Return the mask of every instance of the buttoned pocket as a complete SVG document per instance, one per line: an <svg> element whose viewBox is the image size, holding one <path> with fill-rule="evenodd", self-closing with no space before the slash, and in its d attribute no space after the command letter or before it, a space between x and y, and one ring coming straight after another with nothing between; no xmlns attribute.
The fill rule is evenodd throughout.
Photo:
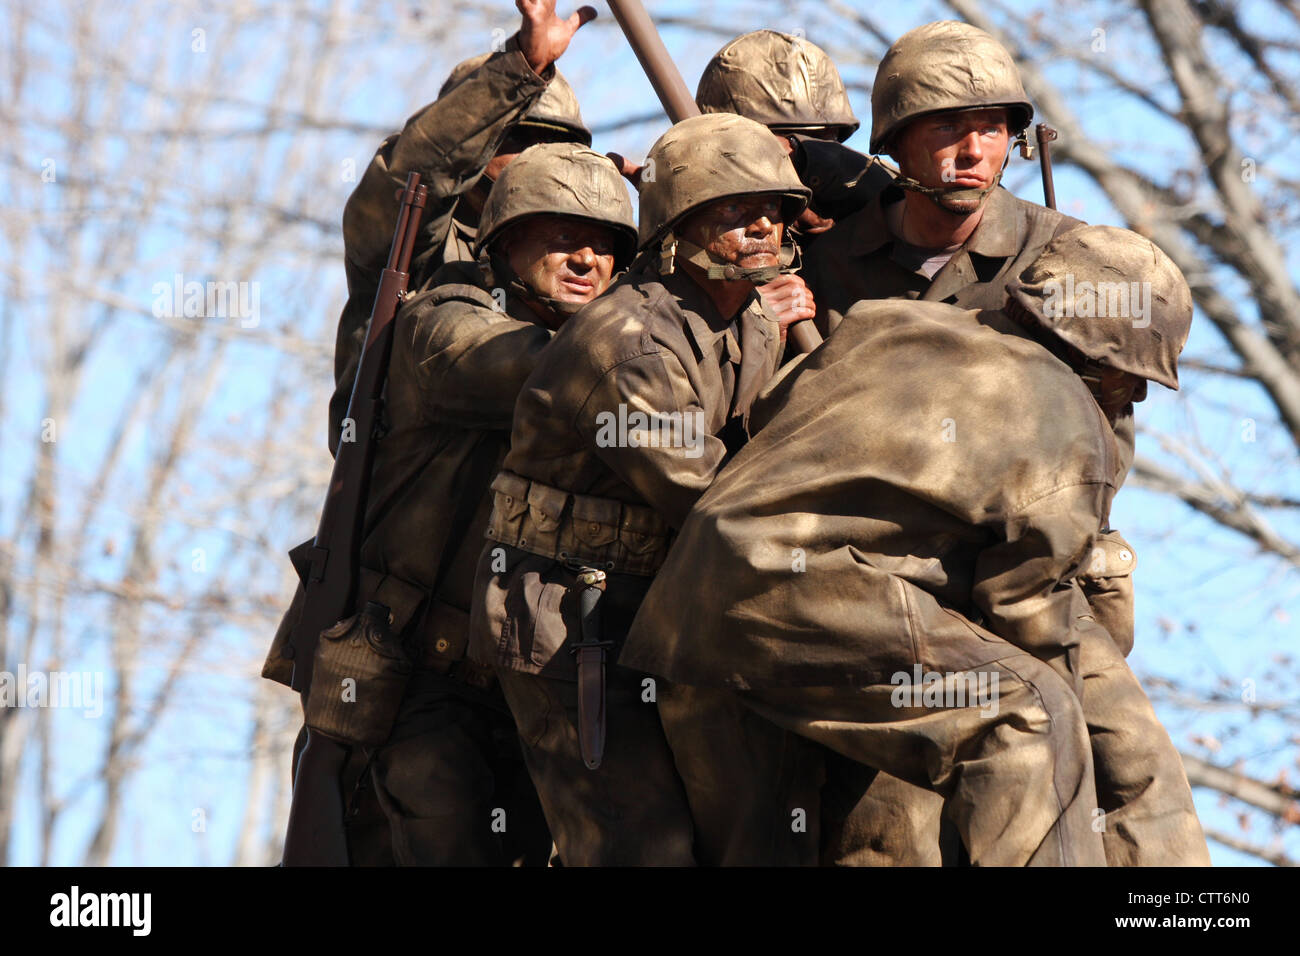
<svg viewBox="0 0 1300 956"><path fill-rule="evenodd" d="M517 541L521 531L522 517L528 506L527 496L529 484L528 480L508 472L500 472L489 486L494 493L493 508L486 536L491 539L513 543Z"/></svg>
<svg viewBox="0 0 1300 956"><path fill-rule="evenodd" d="M625 507L620 523L619 538L624 548L631 554L642 555L664 546L667 530L667 524L649 508Z"/></svg>
<svg viewBox="0 0 1300 956"><path fill-rule="evenodd" d="M574 533L581 545L593 552L597 552L611 544L619 538L619 521L622 509L620 502L610 499L581 496L575 496L572 509ZM603 554L593 554L592 558L602 558Z"/></svg>

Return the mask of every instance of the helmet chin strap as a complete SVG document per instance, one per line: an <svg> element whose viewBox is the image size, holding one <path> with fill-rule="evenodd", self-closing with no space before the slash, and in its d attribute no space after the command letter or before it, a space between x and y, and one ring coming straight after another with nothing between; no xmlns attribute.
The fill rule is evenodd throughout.
<svg viewBox="0 0 1300 956"><path fill-rule="evenodd" d="M973 200L980 202L999 185L1002 173L1000 171L990 185L984 188L964 187L954 188L928 187L909 177L899 177L893 182L896 186L924 195L948 212L955 212L942 204L941 199L964 200Z"/></svg>
<svg viewBox="0 0 1300 956"><path fill-rule="evenodd" d="M983 188L965 187L952 188L944 187L928 187L909 177L900 176L894 180L894 185L928 197L947 212L955 212L939 202L942 198L946 198L960 201L971 200L981 203L986 196L998 187L1003 174L1009 162L1012 142L1008 147L1002 168L989 186Z"/></svg>
<svg viewBox="0 0 1300 956"><path fill-rule="evenodd" d="M720 263L705 249L687 240L679 238L669 231L661 243L659 271L663 275L671 275L675 270L676 259L680 258L702 270L708 280L745 281L757 285L763 285L786 273L796 272L800 267L800 249L791 236L784 239L778 255L778 264L764 267L745 268L733 263Z"/></svg>
<svg viewBox="0 0 1300 956"><path fill-rule="evenodd" d="M572 302L541 295L521 278L516 275L507 283L507 288L525 301L537 303L560 318L566 318L574 314L586 305L586 302Z"/></svg>
<svg viewBox="0 0 1300 956"><path fill-rule="evenodd" d="M504 279L507 290L524 301L538 305L549 311L562 321L583 308L588 303L564 301L551 297L541 295L500 258L482 256L479 261L479 265L489 285L496 286L499 279Z"/></svg>

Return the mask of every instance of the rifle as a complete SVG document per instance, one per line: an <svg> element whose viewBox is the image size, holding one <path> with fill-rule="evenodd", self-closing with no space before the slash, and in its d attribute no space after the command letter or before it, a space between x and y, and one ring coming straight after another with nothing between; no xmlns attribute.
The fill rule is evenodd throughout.
<svg viewBox="0 0 1300 956"><path fill-rule="evenodd" d="M291 687L306 697L311 685L312 669L321 632L354 613L365 508L375 454L375 429L381 410L393 339L393 318L407 291L409 267L428 192L417 173L411 172L400 195L401 206L387 264L381 276L347 410L357 440L339 443L314 543L303 559L304 608L288 637L288 653L293 662ZM347 744L307 728L307 742L299 758L283 854L283 865L348 865L339 776L352 748Z"/></svg>
<svg viewBox="0 0 1300 956"><path fill-rule="evenodd" d="M674 123L701 113L665 47L641 0L608 0L613 14L639 61L670 120ZM812 320L802 320L789 326L787 336L802 352L810 352L823 341Z"/></svg>

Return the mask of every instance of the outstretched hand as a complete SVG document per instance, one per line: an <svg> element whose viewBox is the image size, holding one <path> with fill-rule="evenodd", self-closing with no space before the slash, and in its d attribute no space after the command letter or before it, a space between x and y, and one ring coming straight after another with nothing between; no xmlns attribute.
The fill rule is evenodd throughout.
<svg viewBox="0 0 1300 956"><path fill-rule="evenodd" d="M515 5L522 15L522 23L519 34L520 49L529 65L539 75L563 54L577 30L584 24L596 18L597 12L592 6L583 6L566 19L561 19L555 12L556 0L516 0Z"/></svg>

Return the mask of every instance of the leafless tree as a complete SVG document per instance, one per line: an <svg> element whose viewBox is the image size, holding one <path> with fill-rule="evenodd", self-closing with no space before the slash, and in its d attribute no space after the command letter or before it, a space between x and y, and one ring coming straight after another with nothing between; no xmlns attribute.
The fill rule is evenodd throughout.
<svg viewBox="0 0 1300 956"><path fill-rule="evenodd" d="M0 45L0 262L0 670L100 672L108 696L99 720L68 708L0 707L0 862L274 862L287 808L288 753L299 718L293 695L258 678L262 655L293 586L284 551L311 532L329 466L324 437L334 326L343 297L341 206L378 141L431 98L452 64L497 42L517 21L509 0L422 2L247 0L231 5L13 0L1 13ZM1084 197L1161 245L1189 276L1205 328L1185 358L1185 387L1141 435L1130 494L1172 501L1187 520L1136 528L1138 551L1197 548L1209 528L1225 542L1221 568L1241 574L1263 614L1286 615L1300 590L1300 492L1295 481L1300 435L1300 298L1294 278L1299 181L1281 161L1300 124L1300 18L1281 0L1087 0L1071 5L993 0L937 0L901 28L854 1L740 4L719 0L669 14L648 3L675 53L698 69L707 53L746 28L801 29L835 57L864 118L874 69L892 38L922 20L956 15L996 34L1016 54L1039 114L1062 133L1056 147L1066 205ZM1210 833L1221 844L1281 865L1296 857L1297 793L1275 769L1297 753L1297 667L1281 650L1252 673L1251 695L1226 671L1204 680L1146 670L1143 680L1182 747L1191 781L1239 807L1246 827ZM601 17L564 62L598 136L650 141L665 123L630 57L581 59L580 47L622 48L611 18ZM1187 642L1210 652L1243 635L1202 630L1192 581L1162 595L1159 631L1138 641ZM179 281L245 283L259 291L260 314L176 310L170 289ZM1159 131L1139 143L1115 138L1116 117ZM643 92L601 98L611 84ZM1215 563L1202 555L1196 574L1214 575ZM1019 165L1008 180L1025 184L1031 173ZM147 830L152 847L129 842ZM611 69L617 84L592 82Z"/></svg>

